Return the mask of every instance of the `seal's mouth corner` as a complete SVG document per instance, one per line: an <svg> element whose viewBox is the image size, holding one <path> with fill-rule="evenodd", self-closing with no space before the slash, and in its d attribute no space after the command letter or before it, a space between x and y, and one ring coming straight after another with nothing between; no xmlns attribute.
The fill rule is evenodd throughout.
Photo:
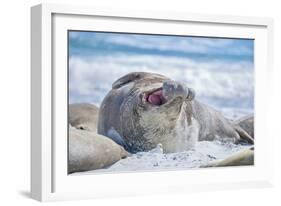
<svg viewBox="0 0 281 206"><path fill-rule="evenodd" d="M166 103L167 101L168 100L164 97L163 92L163 88L159 88L151 92L146 94L145 97L146 102L147 102L152 105L156 106L160 106Z"/></svg>

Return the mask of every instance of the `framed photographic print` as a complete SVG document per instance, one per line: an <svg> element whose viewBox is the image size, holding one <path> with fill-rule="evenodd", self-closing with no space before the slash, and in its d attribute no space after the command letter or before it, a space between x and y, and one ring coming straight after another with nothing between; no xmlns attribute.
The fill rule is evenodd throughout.
<svg viewBox="0 0 281 206"><path fill-rule="evenodd" d="M272 72L272 20L267 18L199 15L180 13L155 13L143 11L131 11L47 4L31 7L32 87L32 110L31 193L33 198L41 201L88 198L143 194L197 191L219 189L270 186L272 178L272 144L273 138L268 129L270 98L264 98L265 93L270 96Z"/></svg>

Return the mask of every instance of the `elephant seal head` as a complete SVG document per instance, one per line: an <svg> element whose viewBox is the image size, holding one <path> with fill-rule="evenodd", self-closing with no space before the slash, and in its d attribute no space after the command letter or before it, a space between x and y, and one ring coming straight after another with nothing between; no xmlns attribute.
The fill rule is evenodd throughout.
<svg viewBox="0 0 281 206"><path fill-rule="evenodd" d="M187 87L183 84L172 80L162 75L142 72L134 72L124 76L114 82L111 90L104 99L100 107L98 125L98 133L109 137L122 146L128 151L134 153L140 151L147 151L155 148L158 144L162 145L164 152L173 152L187 150L194 144L198 135L198 125L192 117L192 113L189 109L188 103L194 99L195 93L193 89Z"/></svg>

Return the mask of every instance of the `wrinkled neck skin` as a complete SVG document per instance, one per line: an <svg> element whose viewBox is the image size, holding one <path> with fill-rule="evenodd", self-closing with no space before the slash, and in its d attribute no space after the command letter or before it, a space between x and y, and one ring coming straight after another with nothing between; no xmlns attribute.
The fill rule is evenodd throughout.
<svg viewBox="0 0 281 206"><path fill-rule="evenodd" d="M160 109L160 111L151 111L150 114L144 112L140 119L140 125L145 129L144 138L154 147L161 142L164 153L168 153L184 151L191 149L194 146L198 139L199 131L199 125L196 119L192 115L192 113L188 113L186 108L190 107L190 103L184 101L180 98L176 98L170 103L172 106L167 105Z"/></svg>

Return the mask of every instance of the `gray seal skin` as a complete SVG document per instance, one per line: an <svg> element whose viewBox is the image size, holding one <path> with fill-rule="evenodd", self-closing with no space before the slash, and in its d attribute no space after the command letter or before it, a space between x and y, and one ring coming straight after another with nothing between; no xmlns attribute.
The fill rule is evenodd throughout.
<svg viewBox="0 0 281 206"><path fill-rule="evenodd" d="M247 141L253 143L253 139L238 125L233 124L230 120L224 118L221 114L210 107L194 99L195 95L194 90L179 82L174 81L162 75L142 72L134 72L126 75L114 82L111 90L104 99L100 107L98 125L98 133L108 137L124 147L128 152L135 153L141 151L147 151L155 148L158 144L162 144L163 150L166 153L185 151L193 147L197 141L207 140L211 141L217 139L228 142L238 142L242 139Z"/></svg>

